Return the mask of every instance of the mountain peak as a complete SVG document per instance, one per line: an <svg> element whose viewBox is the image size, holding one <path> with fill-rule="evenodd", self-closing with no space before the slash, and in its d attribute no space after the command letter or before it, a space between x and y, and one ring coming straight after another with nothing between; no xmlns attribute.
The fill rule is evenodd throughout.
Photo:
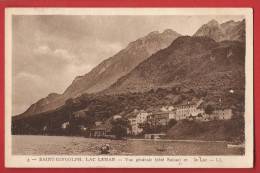
<svg viewBox="0 0 260 173"><path fill-rule="evenodd" d="M47 97L49 97L47 98L59 96L61 94L55 93L51 93L50 94L49 93Z"/></svg>
<svg viewBox="0 0 260 173"><path fill-rule="evenodd" d="M147 36L152 36L160 34L159 33L159 31L154 31L150 32Z"/></svg>
<svg viewBox="0 0 260 173"><path fill-rule="evenodd" d="M223 23L234 23L236 21L232 20L230 20L225 22Z"/></svg>
<svg viewBox="0 0 260 173"><path fill-rule="evenodd" d="M166 35L173 35L173 34L181 36L180 35L180 34L173 30L168 28L169 29L165 29L165 30L161 32L157 31L153 31L146 35L144 38L153 36Z"/></svg>
<svg viewBox="0 0 260 173"><path fill-rule="evenodd" d="M166 29L161 33L165 34L169 34L176 33L171 29Z"/></svg>
<svg viewBox="0 0 260 173"><path fill-rule="evenodd" d="M209 26L213 26L211 27L218 26L219 25L218 21L214 19L211 20L205 25Z"/></svg>
<svg viewBox="0 0 260 173"><path fill-rule="evenodd" d="M203 25L195 32L194 36L204 36L209 37L219 42L219 41L230 40L243 41L244 39L245 27L243 23L243 21L237 21L230 20L220 24L214 19Z"/></svg>

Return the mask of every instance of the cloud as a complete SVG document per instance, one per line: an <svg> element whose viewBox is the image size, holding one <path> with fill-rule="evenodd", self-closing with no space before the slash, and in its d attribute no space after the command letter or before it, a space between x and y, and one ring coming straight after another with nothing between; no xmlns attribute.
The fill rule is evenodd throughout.
<svg viewBox="0 0 260 173"><path fill-rule="evenodd" d="M121 50L122 48L123 50L123 45L121 43L117 42L108 42L100 40L96 40L95 45L95 47L100 49L103 52L112 54Z"/></svg>
<svg viewBox="0 0 260 173"><path fill-rule="evenodd" d="M34 48L34 53L39 54L47 54L51 52L50 48L48 46L44 45L43 45L41 46L40 46L35 49Z"/></svg>
<svg viewBox="0 0 260 173"><path fill-rule="evenodd" d="M39 96L44 96L48 93L45 89L48 89L48 85L42 77L35 74L31 74L27 72L21 72L17 74L13 80L14 84L13 91L13 100L14 108L13 112L16 113L20 113L24 111L24 110L28 108L28 103L32 103L36 102L39 98ZM44 89L43 89L41 88L46 88Z"/></svg>
<svg viewBox="0 0 260 173"><path fill-rule="evenodd" d="M19 80L18 81L22 79L23 80L33 81L35 83L40 83L42 81L42 77L39 76L35 74L31 74L26 72L21 72L17 74L15 79L16 79L15 81Z"/></svg>
<svg viewBox="0 0 260 173"><path fill-rule="evenodd" d="M55 56L56 57L63 58L65 60L74 60L75 58L75 56L69 53L67 50L63 49L57 49L53 51L53 53Z"/></svg>
<svg viewBox="0 0 260 173"><path fill-rule="evenodd" d="M39 46L36 48L34 50L35 55L42 55L58 59L58 58L62 59L66 61L70 61L75 59L75 55L71 54L71 53L64 49L59 48L54 50L51 50L49 46L45 45L41 45L43 46Z"/></svg>

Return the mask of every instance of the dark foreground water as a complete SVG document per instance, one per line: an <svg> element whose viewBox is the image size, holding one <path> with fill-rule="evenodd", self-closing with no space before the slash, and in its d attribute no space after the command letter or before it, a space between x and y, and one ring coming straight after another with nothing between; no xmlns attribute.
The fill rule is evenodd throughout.
<svg viewBox="0 0 260 173"><path fill-rule="evenodd" d="M104 144L108 144L111 146L110 155L240 155L244 153L244 148L228 148L226 142L213 142L191 141L166 141L144 140L122 140L94 139L90 138L78 137L49 136L30 136L20 135L18 136L12 136L13 143L12 144L12 151L14 155L100 155L100 147Z"/></svg>

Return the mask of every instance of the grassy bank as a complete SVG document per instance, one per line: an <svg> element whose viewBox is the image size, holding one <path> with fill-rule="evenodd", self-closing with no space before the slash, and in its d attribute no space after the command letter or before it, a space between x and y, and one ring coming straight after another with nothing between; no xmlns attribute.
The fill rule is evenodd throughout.
<svg viewBox="0 0 260 173"><path fill-rule="evenodd" d="M244 140L244 119L242 118L236 118L238 119L222 120L205 122L193 121L188 121L186 120L180 121L174 126L167 131L167 136L169 139L184 140L196 140L217 141L222 141L243 142Z"/></svg>

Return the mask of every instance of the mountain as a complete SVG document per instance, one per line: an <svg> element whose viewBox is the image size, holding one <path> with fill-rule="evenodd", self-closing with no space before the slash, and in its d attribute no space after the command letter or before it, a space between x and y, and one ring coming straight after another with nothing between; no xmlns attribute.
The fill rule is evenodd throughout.
<svg viewBox="0 0 260 173"><path fill-rule="evenodd" d="M51 93L46 97L41 99L35 103L30 106L25 112L17 116L26 116L42 112L50 110L54 110L55 109L59 106L63 105L64 103L62 99L61 100L62 96L63 95L55 93Z"/></svg>
<svg viewBox="0 0 260 173"><path fill-rule="evenodd" d="M203 25L195 32L194 36L206 36L211 38L218 42L221 41L226 40L239 41L244 42L245 40L245 20L234 22L236 21L231 20L224 23L220 24L215 20L212 20L208 22L209 23Z"/></svg>
<svg viewBox="0 0 260 173"><path fill-rule="evenodd" d="M130 43L127 47L114 56L104 61L89 73L82 77L76 78L73 82L67 89L64 94L70 97L74 97L81 94L86 92L89 93L95 93L101 91L105 89L115 82L122 76L125 75L137 66L141 62L146 59L151 55L161 49L168 47L173 41L175 39L181 35L169 29L168 29L161 33L157 31L149 33L148 35L135 41Z"/></svg>
<svg viewBox="0 0 260 173"><path fill-rule="evenodd" d="M111 86L106 92L117 93L130 91L131 92L141 92L153 88L166 87L174 85L185 84L189 87L209 88L210 85L223 88L223 85L234 87L239 86L238 81L244 80L244 63L245 49L244 45L245 37L245 20L235 22L231 20L224 23L220 24L215 20L211 20L206 24L202 25L192 37L186 36L177 38L168 48L159 51L143 62L128 74L119 79L116 83Z"/></svg>
<svg viewBox="0 0 260 173"><path fill-rule="evenodd" d="M59 94L53 93L35 103L28 108L22 115L26 116L43 112L55 109L64 104L66 100L70 98L74 98L84 93L95 93L103 90L107 88L115 82L121 77L125 75L135 68L137 65L146 59L154 53L169 46L173 41L181 35L171 29L167 29L161 33L157 31L152 32L145 36L133 42L129 43L127 47L119 52L113 56L105 60L96 67L91 71L83 76L79 76L75 78L71 85L67 88L63 94Z"/></svg>
<svg viewBox="0 0 260 173"><path fill-rule="evenodd" d="M217 42L208 37L197 37L183 36L178 38L168 47L159 51L146 60L139 64L136 68L126 75L121 78L106 91L108 93L137 92L141 92L160 87L169 87L178 85L187 86L192 89L202 89L208 91L208 90L220 92L228 88L244 88L244 66L245 48L243 43L235 41L231 41Z"/></svg>

